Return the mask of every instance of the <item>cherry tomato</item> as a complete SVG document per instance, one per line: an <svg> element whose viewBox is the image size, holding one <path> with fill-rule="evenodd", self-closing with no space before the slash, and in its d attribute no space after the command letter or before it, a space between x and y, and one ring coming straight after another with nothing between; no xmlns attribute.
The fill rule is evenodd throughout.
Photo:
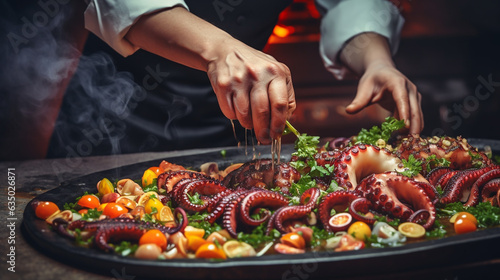
<svg viewBox="0 0 500 280"><path fill-rule="evenodd" d="M151 213L153 212L153 207L156 208L157 211L160 211L164 205L161 202L158 198L154 197L150 197L144 205L146 213L150 214Z"/></svg>
<svg viewBox="0 0 500 280"><path fill-rule="evenodd" d="M408 222L407 222L400 224L398 227L398 231L402 233L404 235L411 238L419 238L425 235L426 231L424 227L416 223Z"/></svg>
<svg viewBox="0 0 500 280"><path fill-rule="evenodd" d="M98 198L94 195L84 195L78 200L77 204L81 206L86 208L93 209L97 208L100 206L100 202Z"/></svg>
<svg viewBox="0 0 500 280"><path fill-rule="evenodd" d="M77 212L81 215L83 215L88 213L88 209L81 209Z"/></svg>
<svg viewBox="0 0 500 280"><path fill-rule="evenodd" d="M477 227L477 220L475 216L467 212L459 212L451 217L450 220L451 223L455 223L457 219L461 218L463 219L467 219L474 223Z"/></svg>
<svg viewBox="0 0 500 280"><path fill-rule="evenodd" d="M217 247L214 243L206 243L202 245L196 251L195 256L198 258L204 258L221 259L225 259L227 258L222 248Z"/></svg>
<svg viewBox="0 0 500 280"><path fill-rule="evenodd" d="M361 221L357 221L355 222L349 226L347 233L351 235L355 238L359 240L366 241L371 235L371 228L365 223Z"/></svg>
<svg viewBox="0 0 500 280"><path fill-rule="evenodd" d="M186 237L193 236L197 236L201 238L203 238L205 234L205 230L203 229L198 228L191 226L187 225L184 230L184 234Z"/></svg>
<svg viewBox="0 0 500 280"><path fill-rule="evenodd" d="M103 178L102 180L98 182L97 187L98 193L102 196L109 193L113 193L115 190L113 184L107 178Z"/></svg>
<svg viewBox="0 0 500 280"><path fill-rule="evenodd" d="M299 234L295 232L291 232L284 235L280 238L281 243L291 246L298 249L304 249L305 247L305 239Z"/></svg>
<svg viewBox="0 0 500 280"><path fill-rule="evenodd" d="M58 211L60 211L58 207L55 203L48 201L39 202L35 209L35 213L37 217L44 220L46 219Z"/></svg>
<svg viewBox="0 0 500 280"><path fill-rule="evenodd" d="M194 252L196 252L203 244L210 243L201 237L200 237L196 235L190 235L185 237L187 238L188 249Z"/></svg>
<svg viewBox="0 0 500 280"><path fill-rule="evenodd" d="M152 230L148 230L145 234L143 234L139 240L139 245L148 244L155 244L160 247L163 252L166 248L167 244L167 238L164 233L157 229L150 229Z"/></svg>
<svg viewBox="0 0 500 280"><path fill-rule="evenodd" d="M105 215L111 218L115 218L121 215L121 214L128 213L128 209L121 205L113 202L114 203L108 203L105 207L103 213Z"/></svg>
<svg viewBox="0 0 500 280"><path fill-rule="evenodd" d="M474 225L474 222L467 218L457 218L454 224L455 233L460 234L472 232L477 230L477 227L475 223Z"/></svg>
<svg viewBox="0 0 500 280"><path fill-rule="evenodd" d="M147 169L143 174L142 179L142 187L146 187L150 185L154 182L154 179L156 179L158 175L153 171L151 169Z"/></svg>
<svg viewBox="0 0 500 280"><path fill-rule="evenodd" d="M157 176L163 173L164 173L164 169L158 166L159 167L150 167L149 170L153 171Z"/></svg>

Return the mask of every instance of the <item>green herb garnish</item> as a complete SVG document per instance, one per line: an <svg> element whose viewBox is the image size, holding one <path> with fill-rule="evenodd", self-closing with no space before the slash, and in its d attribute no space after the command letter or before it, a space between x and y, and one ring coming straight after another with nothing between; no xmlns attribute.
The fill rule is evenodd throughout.
<svg viewBox="0 0 500 280"><path fill-rule="evenodd" d="M374 126L369 130L363 128L356 137L356 143L363 143L367 144L376 145L380 138L386 142L388 141L392 134L394 132L405 127L404 120L398 120L393 117L387 117L380 127L378 126Z"/></svg>
<svg viewBox="0 0 500 280"><path fill-rule="evenodd" d="M138 244L129 242L127 241L122 241L121 243L115 246L115 252L123 256L127 256L132 254L137 250L138 246Z"/></svg>
<svg viewBox="0 0 500 280"><path fill-rule="evenodd" d="M401 160L405 168L404 171L398 172L400 174L404 176L412 178L413 177L419 175L422 170L422 161L419 160L414 157L411 153L407 160L403 159Z"/></svg>
<svg viewBox="0 0 500 280"><path fill-rule="evenodd" d="M88 209L87 213L83 214L81 219L87 221L97 220L102 215L102 211L98 211L97 209Z"/></svg>

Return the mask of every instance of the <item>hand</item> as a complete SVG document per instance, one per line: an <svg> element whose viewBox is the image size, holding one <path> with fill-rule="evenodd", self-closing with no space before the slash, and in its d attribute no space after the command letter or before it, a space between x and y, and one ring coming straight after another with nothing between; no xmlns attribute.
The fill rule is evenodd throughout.
<svg viewBox="0 0 500 280"><path fill-rule="evenodd" d="M214 59L209 62L207 73L217 97L220 107L225 116L230 119L237 119L243 127L254 130L258 141L264 144L269 144L270 140L279 138L284 130L285 122L291 115L296 108L295 97L289 68L275 59L271 56L254 49L236 40L231 39L220 47Z"/></svg>
<svg viewBox="0 0 500 280"><path fill-rule="evenodd" d="M380 62L376 62L370 64L360 79L356 96L352 102L346 108L347 112L353 114L374 103L378 103L387 110L394 112L394 117L405 121L406 126L411 134L419 134L422 130L424 126L423 114L421 108L421 95L414 84L391 64Z"/></svg>

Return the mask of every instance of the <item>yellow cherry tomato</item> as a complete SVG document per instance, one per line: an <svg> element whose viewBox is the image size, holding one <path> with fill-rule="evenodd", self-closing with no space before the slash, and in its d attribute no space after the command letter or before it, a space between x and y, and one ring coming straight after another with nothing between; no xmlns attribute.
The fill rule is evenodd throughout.
<svg viewBox="0 0 500 280"><path fill-rule="evenodd" d="M98 193L99 193L101 197L106 194L115 192L115 190L113 184L107 178L103 178L102 180L98 182L97 187Z"/></svg>
<svg viewBox="0 0 500 280"><path fill-rule="evenodd" d="M398 226L398 231L402 233L404 235L411 238L419 238L424 236L426 232L425 228L422 226L418 224L410 222L406 222L401 224Z"/></svg>
<svg viewBox="0 0 500 280"><path fill-rule="evenodd" d="M371 236L371 229L369 225L368 226L365 222L359 221L357 221L352 224L349 227L347 231L348 234L351 235L358 240L365 241Z"/></svg>
<svg viewBox="0 0 500 280"><path fill-rule="evenodd" d="M157 177L157 175L153 170L149 169L148 169L143 173L142 180L142 187L146 187L152 184Z"/></svg>
<svg viewBox="0 0 500 280"><path fill-rule="evenodd" d="M220 248L213 243L209 242L202 245L197 249L195 254L196 258L200 258L219 259L226 259L227 257L224 252L222 248Z"/></svg>
<svg viewBox="0 0 500 280"><path fill-rule="evenodd" d="M98 211L103 212L108 203L102 203L97 209Z"/></svg>
<svg viewBox="0 0 500 280"><path fill-rule="evenodd" d="M187 225L184 230L184 234L186 237L193 236L197 236L201 238L203 238L205 234L205 230L203 229L198 228L191 226Z"/></svg>
<svg viewBox="0 0 500 280"><path fill-rule="evenodd" d="M153 212L153 208L156 208L156 211L160 211L162 209L163 205L159 199L155 197L150 197L144 205L146 213L150 214Z"/></svg>

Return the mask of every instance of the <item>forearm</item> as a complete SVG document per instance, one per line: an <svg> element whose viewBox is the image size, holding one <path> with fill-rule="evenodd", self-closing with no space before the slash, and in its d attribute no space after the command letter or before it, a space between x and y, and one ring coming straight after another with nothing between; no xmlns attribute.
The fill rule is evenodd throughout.
<svg viewBox="0 0 500 280"><path fill-rule="evenodd" d="M394 63L391 54L391 50L386 38L378 34L368 32L370 33L363 33L354 37L345 45L340 54L340 60L344 65L357 74L361 76L366 71L369 66L377 65L394 67Z"/></svg>
<svg viewBox="0 0 500 280"><path fill-rule="evenodd" d="M219 49L230 41L237 41L227 33L194 15L182 7L175 7L170 9L164 10L151 14L142 16L131 28L125 37L128 40L133 44L145 50L156 54L168 59L202 71L207 71L209 62L215 60L218 54L217 50Z"/></svg>

